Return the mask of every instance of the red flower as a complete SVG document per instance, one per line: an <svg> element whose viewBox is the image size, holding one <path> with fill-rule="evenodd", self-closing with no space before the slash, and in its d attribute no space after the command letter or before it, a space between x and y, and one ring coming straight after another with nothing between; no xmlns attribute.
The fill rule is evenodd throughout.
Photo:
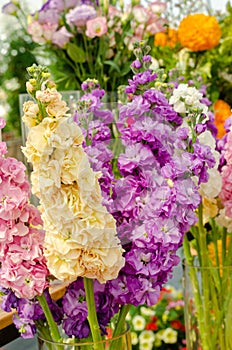
<svg viewBox="0 0 232 350"><path fill-rule="evenodd" d="M154 322L151 322L146 325L146 330L150 330L155 331L158 329L158 325Z"/></svg>
<svg viewBox="0 0 232 350"><path fill-rule="evenodd" d="M171 327L174 329L179 330L179 329L184 332L185 330L185 326L177 319L178 320L174 320L170 321Z"/></svg>

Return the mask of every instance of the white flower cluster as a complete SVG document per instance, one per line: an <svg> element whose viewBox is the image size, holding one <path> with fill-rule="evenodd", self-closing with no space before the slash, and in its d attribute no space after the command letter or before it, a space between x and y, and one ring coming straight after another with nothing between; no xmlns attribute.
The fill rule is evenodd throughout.
<svg viewBox="0 0 232 350"><path fill-rule="evenodd" d="M91 278L96 278L102 283L117 277L119 270L125 265L120 242L116 235L116 223L112 216L102 204L102 198L100 186L98 180L100 174L93 171L91 167L86 154L82 146L83 136L80 128L65 115L68 109L58 92L47 88L42 91L36 91L37 104L30 101L25 103L23 120L30 128L26 146L23 151L28 160L34 166L31 178L32 184L32 192L40 198L40 209L46 233L45 238L45 255L50 272L58 279L65 281L73 281L79 276ZM42 115L38 105L43 105L46 116Z"/></svg>
<svg viewBox="0 0 232 350"><path fill-rule="evenodd" d="M179 84L179 86L175 89L174 90L172 95L170 98L169 102L177 113L184 114L191 112L191 113L196 112L205 114L207 116L208 111L208 107L204 104L199 101L203 98L202 92L201 94L195 87L190 87L186 84Z"/></svg>

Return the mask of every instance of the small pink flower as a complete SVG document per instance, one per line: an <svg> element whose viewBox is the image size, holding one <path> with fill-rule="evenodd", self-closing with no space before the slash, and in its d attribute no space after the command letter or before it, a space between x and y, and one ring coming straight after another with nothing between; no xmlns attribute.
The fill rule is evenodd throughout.
<svg viewBox="0 0 232 350"><path fill-rule="evenodd" d="M91 38L98 36L99 37L107 33L108 28L107 26L107 22L105 17L98 17L91 20L88 20L86 24L87 28L86 31L86 35Z"/></svg>
<svg viewBox="0 0 232 350"><path fill-rule="evenodd" d="M37 21L33 21L28 25L27 30L30 35L31 35L34 42L42 44L43 43L45 43L45 39L43 37L43 25L42 25Z"/></svg>
<svg viewBox="0 0 232 350"><path fill-rule="evenodd" d="M43 24L43 36L46 41L51 41L58 27L58 25L56 24L52 24L46 23L48 24Z"/></svg>
<svg viewBox="0 0 232 350"><path fill-rule="evenodd" d="M5 154L7 153L7 147L5 142L0 142L0 157L1 157Z"/></svg>
<svg viewBox="0 0 232 350"><path fill-rule="evenodd" d="M162 13L166 10L167 6L168 5L164 2L160 1L154 1L156 2L152 2L150 5L151 10L155 13Z"/></svg>
<svg viewBox="0 0 232 350"><path fill-rule="evenodd" d="M0 118L0 129L3 129L5 127L6 123L5 119L1 117Z"/></svg>
<svg viewBox="0 0 232 350"><path fill-rule="evenodd" d="M69 32L67 30L64 26L59 29L59 30L55 32L52 38L52 43L59 47L60 48L64 48L65 45L69 42L71 37L73 37L73 35Z"/></svg>
<svg viewBox="0 0 232 350"><path fill-rule="evenodd" d="M140 5L137 5L133 7L132 12L136 22L145 24L145 22L146 24L149 18L149 14L147 10L144 6Z"/></svg>

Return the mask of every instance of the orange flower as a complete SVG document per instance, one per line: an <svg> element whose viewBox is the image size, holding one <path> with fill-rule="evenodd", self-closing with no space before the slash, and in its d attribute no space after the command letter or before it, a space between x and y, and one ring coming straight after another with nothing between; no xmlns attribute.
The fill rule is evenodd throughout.
<svg viewBox="0 0 232 350"><path fill-rule="evenodd" d="M218 130L217 136L218 138L222 138L226 132L225 128L224 127L225 120L230 116L232 115L231 108L229 104L228 105L225 101L218 99L214 104L214 106L215 124Z"/></svg>
<svg viewBox="0 0 232 350"><path fill-rule="evenodd" d="M215 247L213 242L211 242L208 244L208 248L209 256L214 266L216 266L216 254ZM222 274L222 240L218 240L217 243L217 247L218 255L220 270L220 274ZM227 237L226 244L226 248L227 250L230 241L230 237Z"/></svg>
<svg viewBox="0 0 232 350"><path fill-rule="evenodd" d="M182 20L179 26L178 31L178 35L180 43L185 47L193 51L200 51L212 49L214 47L218 44L221 37L221 31L218 22L214 16L209 16L202 14L195 14L193 15L189 15Z"/></svg>
<svg viewBox="0 0 232 350"><path fill-rule="evenodd" d="M167 31L168 32L162 32L156 33L155 37L154 38L154 45L157 46L165 47L166 46L172 48L179 42L178 37L178 31L172 28L168 28Z"/></svg>

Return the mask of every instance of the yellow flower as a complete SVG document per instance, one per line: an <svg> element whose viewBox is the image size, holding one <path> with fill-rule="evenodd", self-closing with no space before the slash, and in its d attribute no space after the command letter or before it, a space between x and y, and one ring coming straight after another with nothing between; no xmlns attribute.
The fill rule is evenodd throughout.
<svg viewBox="0 0 232 350"><path fill-rule="evenodd" d="M178 38L178 34L177 30L172 28L168 28L167 31L168 32L162 32L156 33L156 34L154 38L154 45L157 46L165 47L166 46L172 48L179 42Z"/></svg>
<svg viewBox="0 0 232 350"><path fill-rule="evenodd" d="M232 114L230 105L228 104L224 101L219 99L214 104L214 108L215 124L218 130L217 136L218 138L222 138L225 135L226 131L224 127L225 120Z"/></svg>
<svg viewBox="0 0 232 350"><path fill-rule="evenodd" d="M178 36L179 40L183 47L185 47L193 51L199 51L208 50L213 48L218 44L221 37L221 31L218 23L215 17L202 14L195 14L193 15L189 15L184 18L181 22L178 29Z"/></svg>

